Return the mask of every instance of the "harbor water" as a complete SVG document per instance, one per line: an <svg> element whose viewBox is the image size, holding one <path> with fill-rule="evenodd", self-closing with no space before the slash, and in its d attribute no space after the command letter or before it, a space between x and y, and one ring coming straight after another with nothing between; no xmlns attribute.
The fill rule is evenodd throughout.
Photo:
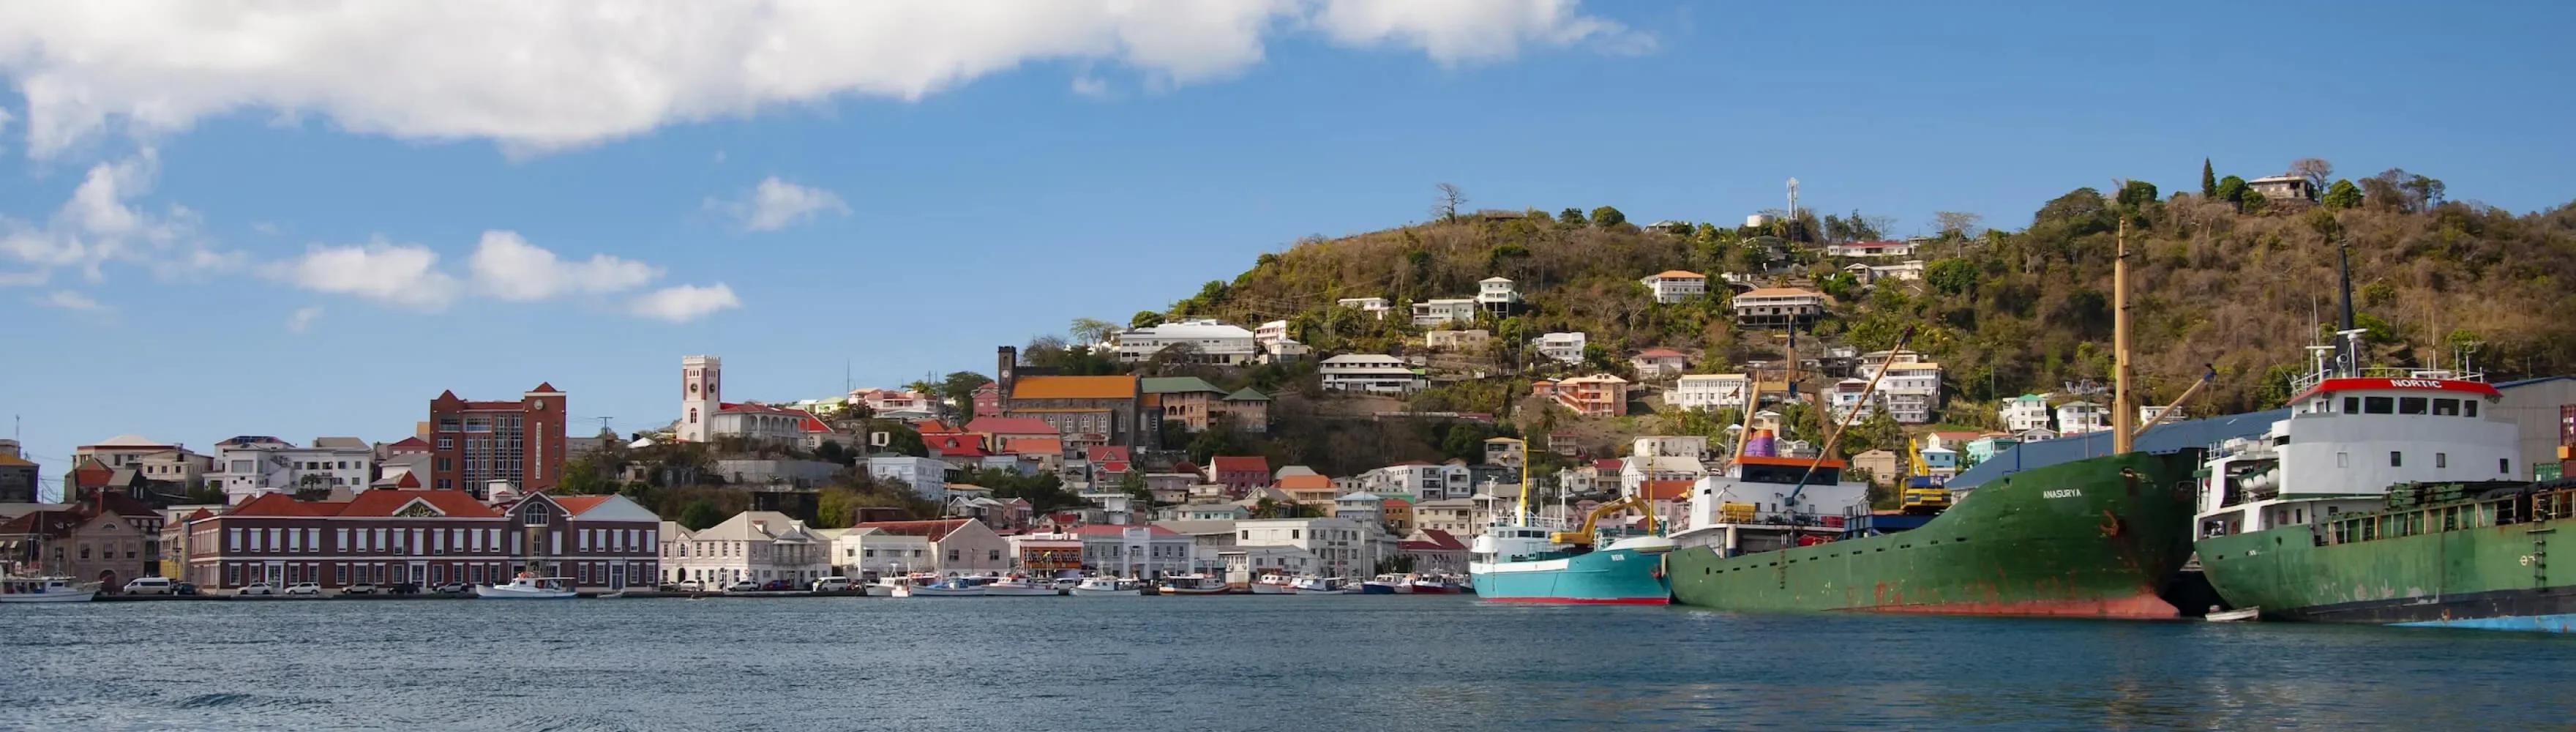
<svg viewBox="0 0 2576 732"><path fill-rule="evenodd" d="M1810 614L1736 615L1687 608L1508 605L1450 596L1210 597L1206 598L638 599L555 602L389 601L150 602L0 607L0 729L983 730L1462 730L1939 729L2241 729L2278 728L2527 729L2562 727L2575 717L2576 638L2552 635L2342 626Z"/></svg>

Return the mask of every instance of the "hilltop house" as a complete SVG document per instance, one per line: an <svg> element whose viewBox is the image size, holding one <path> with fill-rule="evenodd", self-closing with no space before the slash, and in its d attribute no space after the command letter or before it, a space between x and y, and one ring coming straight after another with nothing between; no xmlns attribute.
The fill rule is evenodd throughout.
<svg viewBox="0 0 2576 732"><path fill-rule="evenodd" d="M1472 352L1485 350L1490 343L1490 332L1483 329L1470 329L1466 330L1434 330L1425 333L1425 347L1435 350L1460 351Z"/></svg>
<svg viewBox="0 0 2576 732"><path fill-rule="evenodd" d="M1532 346L1541 356L1564 364L1575 365L1581 364L1584 359L1584 352L1588 342L1588 335L1583 332L1552 332L1543 334L1532 341Z"/></svg>
<svg viewBox="0 0 2576 732"><path fill-rule="evenodd" d="M1227 418L1239 429L1255 433L1267 431L1269 397L1249 388L1227 392L1197 377L1148 377L1141 380L1141 387L1148 398L1158 402L1165 423L1177 422L1194 431L1205 431L1221 417Z"/></svg>
<svg viewBox="0 0 2576 732"><path fill-rule="evenodd" d="M1509 315L1514 312L1523 300L1513 280L1498 276L1480 280L1476 300L1480 308L1498 318Z"/></svg>
<svg viewBox="0 0 2576 732"><path fill-rule="evenodd" d="M2110 413L2107 407L2087 401L2076 401L2058 405L2056 411L2059 435L2071 435L2110 430Z"/></svg>
<svg viewBox="0 0 2576 732"><path fill-rule="evenodd" d="M1380 354L1345 354L1325 359L1319 364L1322 388L1329 391L1350 391L1394 395L1410 394L1429 386L1428 376L1421 370L1413 368L1397 357Z"/></svg>
<svg viewBox="0 0 2576 732"><path fill-rule="evenodd" d="M1256 360L1262 352L1253 331L1212 319L1194 319L1123 331L1113 336L1116 357L1122 363L1141 363L1154 359L1168 349L1178 350L1172 360L1182 363L1234 366L1248 364Z"/></svg>
<svg viewBox="0 0 2576 732"><path fill-rule="evenodd" d="M1532 383L1533 395L1552 399L1560 405L1586 416L1614 416L1625 413L1629 382L1617 376L1604 373L1558 381L1539 380Z"/></svg>
<svg viewBox="0 0 2576 732"><path fill-rule="evenodd" d="M1735 296L1730 303L1739 325L1803 325L1821 316L1824 312L1825 296L1821 293L1801 288L1757 288Z"/></svg>
<svg viewBox="0 0 2576 732"><path fill-rule="evenodd" d="M1631 358L1632 366L1641 379L1654 379L1667 378L1681 375L1688 368L1688 356L1681 352L1666 348L1657 347L1645 349Z"/></svg>
<svg viewBox="0 0 2576 732"><path fill-rule="evenodd" d="M1850 258L1887 258L1911 256L1918 250L1918 242L1912 241L1860 241L1829 244L1823 249L1826 256Z"/></svg>
<svg viewBox="0 0 2576 732"><path fill-rule="evenodd" d="M1647 277L1640 281L1649 288L1655 301L1660 304L1675 304L1703 297L1707 294L1708 278L1702 274L1680 270L1671 270Z"/></svg>
<svg viewBox="0 0 2576 732"><path fill-rule="evenodd" d="M1361 298L1341 298L1336 301L1336 306L1355 309L1382 321L1391 308L1387 298L1379 297L1363 297Z"/></svg>
<svg viewBox="0 0 2576 732"><path fill-rule="evenodd" d="M1473 322L1479 309L1478 302L1472 298L1438 298L1412 304L1412 321L1416 327L1431 328L1446 324Z"/></svg>
<svg viewBox="0 0 2576 732"><path fill-rule="evenodd" d="M1742 408L1745 404L1745 397L1751 383L1747 374L1700 374L1681 376L1667 397L1667 403L1676 409L1713 411L1720 408Z"/></svg>
<svg viewBox="0 0 2576 732"><path fill-rule="evenodd" d="M2006 399L1999 409L1999 416L2004 422L2008 431L2016 434L2036 430L2046 430L2051 426L2049 406L2045 395L2027 394Z"/></svg>

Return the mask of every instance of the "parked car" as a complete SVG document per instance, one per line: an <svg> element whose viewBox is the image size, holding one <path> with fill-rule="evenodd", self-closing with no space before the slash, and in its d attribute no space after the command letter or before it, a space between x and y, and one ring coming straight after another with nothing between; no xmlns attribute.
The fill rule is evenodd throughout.
<svg viewBox="0 0 2576 732"><path fill-rule="evenodd" d="M818 579L812 584L810 589L815 592L845 592L851 589L852 585L850 578L838 576L831 576Z"/></svg>
<svg viewBox="0 0 2576 732"><path fill-rule="evenodd" d="M746 580L733 583L724 590L727 592L746 592L759 591L762 586L758 583Z"/></svg>
<svg viewBox="0 0 2576 732"><path fill-rule="evenodd" d="M420 584L408 582L389 584L385 589L386 593L394 595L412 595L421 592Z"/></svg>
<svg viewBox="0 0 2576 732"><path fill-rule="evenodd" d="M174 583L170 578L146 576L133 579L123 586L122 593L132 595L163 595L172 594Z"/></svg>
<svg viewBox="0 0 2576 732"><path fill-rule="evenodd" d="M783 591L795 589L793 583L783 579L776 579L764 583L759 589L766 591Z"/></svg>
<svg viewBox="0 0 2576 732"><path fill-rule="evenodd" d="M362 582L349 585L343 589L341 594L348 595L375 595L379 590L378 586L371 583Z"/></svg>
<svg viewBox="0 0 2576 732"><path fill-rule="evenodd" d="M318 583L310 582L292 584L281 593L288 596L312 596L317 597L322 594L322 590Z"/></svg>
<svg viewBox="0 0 2576 732"><path fill-rule="evenodd" d="M172 587L172 594L184 596L195 596L200 594L200 589L192 583L182 582L177 582Z"/></svg>
<svg viewBox="0 0 2576 732"><path fill-rule="evenodd" d="M680 592L704 592L704 584L699 581L691 580L666 584L662 586L663 591Z"/></svg>
<svg viewBox="0 0 2576 732"><path fill-rule="evenodd" d="M434 589L435 592L443 594L465 594L471 592L472 589L470 585L460 582L450 582L437 585Z"/></svg>
<svg viewBox="0 0 2576 732"><path fill-rule="evenodd" d="M274 585L264 582L254 582L237 589L235 595L240 596L272 596L278 594L278 590Z"/></svg>

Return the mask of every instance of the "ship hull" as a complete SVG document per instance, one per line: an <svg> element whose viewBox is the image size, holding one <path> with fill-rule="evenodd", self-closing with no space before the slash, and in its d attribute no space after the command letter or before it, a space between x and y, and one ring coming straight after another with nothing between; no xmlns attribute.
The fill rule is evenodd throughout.
<svg viewBox="0 0 2576 732"><path fill-rule="evenodd" d="M2576 532L2576 519L2554 519L2333 544L2320 541L2317 528L2298 526L2202 539L2196 543L2208 581L2232 606L2261 608L2264 618L2280 620L2576 633L2576 569L2556 570L2546 561L2550 539Z"/></svg>
<svg viewBox="0 0 2576 732"><path fill-rule="evenodd" d="M2071 462L2024 471L1978 488L1970 497L1915 530L1730 557L1707 545L1677 549L1668 561L1676 603L1736 611L1858 611L1896 613L2093 617L2150 619L2178 617L2178 611L2157 592L2188 557L2193 472L2202 452L2188 450L2167 454L2130 453Z"/></svg>
<svg viewBox="0 0 2576 732"><path fill-rule="evenodd" d="M1661 554L1624 548L1610 548L1568 557L1532 561L1472 562L1469 569L1478 595L1487 601L1527 603L1664 605L1670 602L1672 591L1662 576Z"/></svg>

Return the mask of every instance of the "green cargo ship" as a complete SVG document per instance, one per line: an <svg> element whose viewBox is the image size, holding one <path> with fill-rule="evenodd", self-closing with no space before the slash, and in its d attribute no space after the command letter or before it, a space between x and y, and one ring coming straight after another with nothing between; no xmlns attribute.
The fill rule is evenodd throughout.
<svg viewBox="0 0 2576 732"><path fill-rule="evenodd" d="M1697 506L1778 506L1758 500L1765 484L1793 474L1768 460L1747 457L1732 476L1706 479L1695 488L1693 529L1675 535L1684 546L1666 560L1676 603L1744 611L1851 611L2172 619L2180 613L2157 592L2188 558L2194 472L2202 454L2193 448L2168 454L2122 453L2026 470L1989 483L1916 529L1837 541L1791 540L1784 549L1748 550L1748 534L1836 528L1860 516L1822 517L1789 515L1715 516ZM1835 485L1834 464L1823 464L1809 481L1825 487ZM1842 503L1828 490L1824 505Z"/></svg>
<svg viewBox="0 0 2576 732"><path fill-rule="evenodd" d="M2270 619L2569 632L2576 627L2576 571L2554 571L2548 562L2550 542L2576 546L2576 486L2557 484L2407 486L2392 493L2388 510L2330 515L2319 522L2207 538L2196 543L2211 582L2226 599Z"/></svg>

